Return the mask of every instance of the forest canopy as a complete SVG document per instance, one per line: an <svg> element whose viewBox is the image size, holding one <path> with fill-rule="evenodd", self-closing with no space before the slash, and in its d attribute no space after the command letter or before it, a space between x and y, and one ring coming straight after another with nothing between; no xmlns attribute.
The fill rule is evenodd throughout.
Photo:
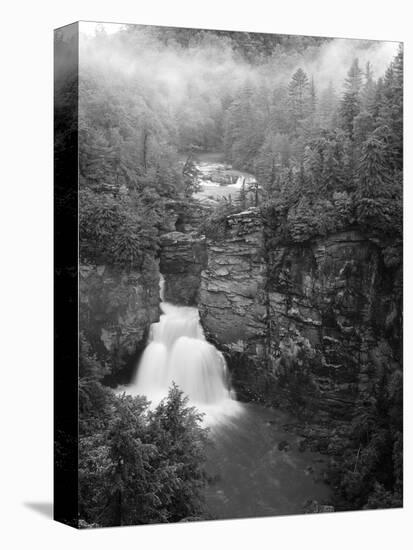
<svg viewBox="0 0 413 550"><path fill-rule="evenodd" d="M142 259L144 250L156 251L156 236L165 218L165 205L169 200L190 195L195 188L192 177L186 177L184 168L198 151L224 151L225 159L235 167L254 173L265 197L261 204L277 235L281 232L294 242L357 223L367 229L377 228L386 234L401 233L402 109L402 50L397 43L168 28L141 26L117 26L117 32L109 33L110 25L90 27L82 22L80 51L79 164L81 189L88 189L85 226L81 223L81 254L90 259L92 250L101 250L105 243L106 223L117 223L106 219L96 226L92 235L87 225L89 213L96 217L101 199L94 194L104 191L112 195L126 219L131 207L142 213L140 225L129 221L123 225L121 242L106 243L115 263L137 265ZM144 212L151 212L150 221Z"/></svg>
<svg viewBox="0 0 413 550"><path fill-rule="evenodd" d="M168 225L168 204L177 200L189 202L197 188L196 155L203 152L219 152L228 165L255 175L255 200L263 218L267 251L281 243L297 245L316 237L351 228L361 229L368 238L380 243L385 268L399 268L402 259L403 89L403 49L398 43L122 25L111 33L108 26L81 24L79 95L79 229L81 262L146 273L154 278L160 235ZM173 386L167 399L152 411L145 399L116 395L103 384L106 366L84 338L81 348L80 371L80 448L81 516L84 526L178 521L202 515L202 493L205 485L204 448L207 435L195 410L189 409L181 391ZM345 509L380 506L384 501L396 506L401 502L402 386L396 376L384 381L376 401L368 410L370 425L380 428L377 439L363 431L364 404L355 421L350 458L344 452L337 479ZM220 203L201 228L207 237L221 238L228 213L246 208L242 196L238 203ZM350 472L355 448L360 458L360 472Z"/></svg>

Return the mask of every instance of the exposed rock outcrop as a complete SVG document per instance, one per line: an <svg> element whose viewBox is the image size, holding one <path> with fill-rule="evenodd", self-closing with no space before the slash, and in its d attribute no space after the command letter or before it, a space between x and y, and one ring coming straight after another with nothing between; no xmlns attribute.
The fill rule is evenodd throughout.
<svg viewBox="0 0 413 550"><path fill-rule="evenodd" d="M93 349L103 361L107 361L111 372L106 381L110 383L128 382L136 363L136 359L145 347L150 325L159 319L159 272L155 262L150 266L145 266L148 271L145 275L137 271L127 272L123 270L103 265L99 266L81 265L79 271L80 299L80 330L86 332Z"/></svg>
<svg viewBox="0 0 413 550"><path fill-rule="evenodd" d="M267 288L270 347L268 353L270 364L278 379L280 389L289 392L299 392L304 406L320 419L330 416L343 419L352 417L356 400L370 395L384 371L397 369L401 350L401 272L386 270L380 248L357 231L347 231L312 240L305 244L284 246L269 251ZM295 377L297 388L290 387Z"/></svg>
<svg viewBox="0 0 413 550"><path fill-rule="evenodd" d="M202 274L200 305L202 323L210 339L226 353L235 386L241 398L256 399L301 410L321 421L329 418L350 419L357 400L370 396L383 373L399 368L401 349L401 268L385 266L381 245L370 240L356 230L338 233L300 243L288 243L267 250L261 218L257 209L250 210L227 218L226 240L208 243L208 267Z"/></svg>
<svg viewBox="0 0 413 550"><path fill-rule="evenodd" d="M160 242L161 246L160 257L160 270L165 279L164 296L165 301L182 305L196 305L198 301L198 295L200 284L201 271L207 264L206 240L204 236L199 236L195 232L185 233L176 231L162 235Z"/></svg>
<svg viewBox="0 0 413 550"><path fill-rule="evenodd" d="M202 202L192 197L185 200L180 199L170 200L166 203L166 212L164 232L168 233L176 231L181 232L191 232L197 230L205 218L211 211L213 206L204 201Z"/></svg>
<svg viewBox="0 0 413 550"><path fill-rule="evenodd" d="M199 306L202 323L209 339L213 341L228 356L233 371L238 369L242 372L234 372L235 383L243 381L241 390L239 383L237 388L242 393L241 397L250 398L254 396L254 389L250 390L248 382L249 374L255 377L259 362L265 355L267 333L266 308L266 268L264 252L263 227L256 210L252 209L228 217L225 240L208 243L208 267L202 273ZM256 383L250 387L255 388Z"/></svg>

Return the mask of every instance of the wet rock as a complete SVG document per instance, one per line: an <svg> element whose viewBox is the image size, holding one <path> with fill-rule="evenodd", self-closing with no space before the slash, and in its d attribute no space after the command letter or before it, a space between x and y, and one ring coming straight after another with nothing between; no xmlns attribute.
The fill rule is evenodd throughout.
<svg viewBox="0 0 413 550"><path fill-rule="evenodd" d="M80 327L86 334L94 352L103 360L107 362L110 368L109 382L114 384L128 382L131 374L135 367L136 358L145 347L150 325L159 319L159 274L157 265L154 261L145 266L145 271L128 271L104 265L80 265L79 270Z"/></svg>

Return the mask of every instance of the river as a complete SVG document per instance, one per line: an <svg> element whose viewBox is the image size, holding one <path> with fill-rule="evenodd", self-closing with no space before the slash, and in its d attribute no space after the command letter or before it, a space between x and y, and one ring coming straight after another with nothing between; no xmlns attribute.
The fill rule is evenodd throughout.
<svg viewBox="0 0 413 550"><path fill-rule="evenodd" d="M199 174L198 181L200 187L198 192L194 194L194 197L202 202L210 200L216 201L222 198L236 200L241 189L244 185L244 191L248 194L250 185L256 182L254 175L244 171L237 170L223 160L221 153L205 153L198 155L196 166Z"/></svg>
<svg viewBox="0 0 413 550"><path fill-rule="evenodd" d="M210 430L210 440L207 450L207 469L210 479L206 495L207 515L217 519L267 516L302 513L307 501L314 500L321 502L328 501L329 489L320 479L326 459L319 454L300 450L298 438L284 430L283 426L295 420L286 414L257 405L242 403L237 400L231 386L224 357L214 346L206 341L196 308L179 306L161 302L162 315L159 322L152 325L148 344L141 359L134 381L127 389L128 393L145 395L155 404L167 395L170 386L174 381L189 398L189 402L204 414L204 424Z"/></svg>

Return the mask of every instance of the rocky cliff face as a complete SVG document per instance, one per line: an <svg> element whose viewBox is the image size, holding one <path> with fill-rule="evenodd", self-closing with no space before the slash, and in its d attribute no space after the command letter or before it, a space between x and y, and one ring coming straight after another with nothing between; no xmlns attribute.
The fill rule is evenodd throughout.
<svg viewBox="0 0 413 550"><path fill-rule="evenodd" d="M114 384L128 382L136 364L136 359L145 347L150 324L159 319L159 272L156 264L146 267L151 276L135 271L128 272L113 267L85 265L80 265L80 330L86 333L93 349L101 359L107 361L111 371L107 381Z"/></svg>
<svg viewBox="0 0 413 550"><path fill-rule="evenodd" d="M213 206L205 202L201 202L195 198L191 197L184 200L180 199L170 200L166 205L165 227L163 228L163 232L168 233L176 231L185 233L197 230L204 219L211 211Z"/></svg>
<svg viewBox="0 0 413 550"><path fill-rule="evenodd" d="M347 231L311 241L299 246L278 247L268 253L268 301L271 366L277 376L280 388L291 393L291 379L306 381L307 385L301 392L303 404L321 419L330 416L338 418L350 418L357 400L372 395L374 388L386 370L396 370L400 358L401 334L401 272L394 272L385 267L380 247L356 231ZM298 372L297 358L302 362L302 373Z"/></svg>
<svg viewBox="0 0 413 550"><path fill-rule="evenodd" d="M175 231L162 235L160 242L161 246L160 257L160 270L165 279L164 296L165 301L181 305L196 305L198 301L198 294L200 285L201 271L207 264L206 240L204 236L199 236L195 232L185 233Z"/></svg>
<svg viewBox="0 0 413 550"><path fill-rule="evenodd" d="M399 368L401 349L401 269L386 267L380 245L369 240L357 231L348 231L298 244L291 243L268 250L264 238L263 226L258 211L251 210L228 218L226 239L208 244L209 265L202 275L200 306L202 321L208 335L227 355L235 386L242 397L304 410L318 420L350 418L356 402L371 395L383 372Z"/></svg>
<svg viewBox="0 0 413 550"><path fill-rule="evenodd" d="M228 217L225 239L208 243L208 267L202 272L199 305L201 320L208 337L212 341L226 354L232 368L237 388L245 398L253 398L257 384L255 375L261 361L266 355L267 325L266 266L262 223L255 209ZM256 381L250 384L249 375Z"/></svg>

